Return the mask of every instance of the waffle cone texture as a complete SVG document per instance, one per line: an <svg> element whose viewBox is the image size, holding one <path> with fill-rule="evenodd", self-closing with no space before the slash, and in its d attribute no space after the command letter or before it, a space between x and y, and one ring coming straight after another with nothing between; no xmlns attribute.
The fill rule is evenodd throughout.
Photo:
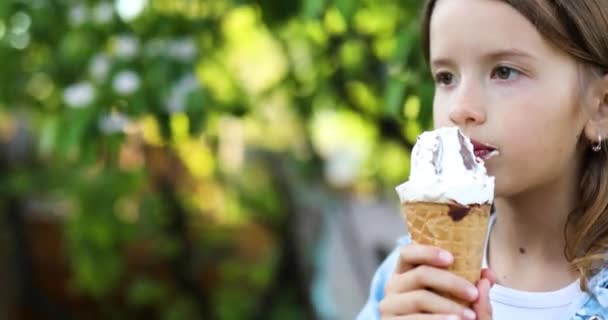
<svg viewBox="0 0 608 320"><path fill-rule="evenodd" d="M461 220L455 221L450 215L450 205L445 203L411 202L402 204L410 236L414 243L439 247L452 253L454 257L454 263L447 269L475 284L480 278L484 246L491 209L490 204L468 206L470 210Z"/></svg>

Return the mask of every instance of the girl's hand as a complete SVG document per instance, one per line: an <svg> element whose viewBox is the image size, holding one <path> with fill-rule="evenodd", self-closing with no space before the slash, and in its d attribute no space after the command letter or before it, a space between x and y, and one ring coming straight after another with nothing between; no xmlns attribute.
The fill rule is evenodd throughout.
<svg viewBox="0 0 608 320"><path fill-rule="evenodd" d="M411 319L426 320L463 320L476 319L475 312L439 294L447 294L463 300L473 302L477 300L479 296L478 289L464 278L455 275L444 269L453 263L453 256L448 252L439 248L414 244L409 244L402 248L399 261L394 274L385 286L385 295L380 304L380 311L382 319L405 320Z"/></svg>
<svg viewBox="0 0 608 320"><path fill-rule="evenodd" d="M473 305L474 310L477 315L477 319L482 320L492 320L492 310L489 297L489 291L491 287L495 284L496 278L494 274L488 269L483 269L481 280L477 283L477 287L479 292L479 298Z"/></svg>

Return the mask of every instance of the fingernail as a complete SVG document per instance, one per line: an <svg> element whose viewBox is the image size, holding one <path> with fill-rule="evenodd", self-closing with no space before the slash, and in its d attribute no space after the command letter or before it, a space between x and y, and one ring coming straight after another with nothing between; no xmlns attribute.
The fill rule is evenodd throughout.
<svg viewBox="0 0 608 320"><path fill-rule="evenodd" d="M486 284L488 291L492 286L492 285L491 281L486 279L487 281L486 280Z"/></svg>
<svg viewBox="0 0 608 320"><path fill-rule="evenodd" d="M477 288L471 286L466 289L467 293L467 294L471 299L475 299L477 298L479 293L478 292Z"/></svg>
<svg viewBox="0 0 608 320"><path fill-rule="evenodd" d="M464 317L467 319L471 320L475 320L476 318L476 314L473 310L469 309L465 309L463 313Z"/></svg>
<svg viewBox="0 0 608 320"><path fill-rule="evenodd" d="M440 260L446 263L450 263L453 261L453 257L452 254L446 251L440 251L439 255L438 255Z"/></svg>
<svg viewBox="0 0 608 320"><path fill-rule="evenodd" d="M495 284L495 282L494 281L488 280L489 289L490 288L492 288Z"/></svg>

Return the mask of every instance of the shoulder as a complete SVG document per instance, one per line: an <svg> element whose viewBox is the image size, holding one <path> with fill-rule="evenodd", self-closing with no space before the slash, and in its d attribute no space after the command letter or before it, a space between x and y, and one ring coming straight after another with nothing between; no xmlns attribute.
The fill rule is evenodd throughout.
<svg viewBox="0 0 608 320"><path fill-rule="evenodd" d="M608 267L605 267L593 277L591 279L589 283L589 287L590 293L596 298L603 308L608 308Z"/></svg>
<svg viewBox="0 0 608 320"><path fill-rule="evenodd" d="M359 314L357 318L359 320L379 319L379 306L380 302L384 297L384 287L392 275L399 259L400 251L401 246L411 243L411 242L408 236L404 236L399 239L396 246L377 269L371 282L368 299L364 307Z"/></svg>
<svg viewBox="0 0 608 320"><path fill-rule="evenodd" d="M588 287L589 291L581 306L572 319L573 320L605 319L608 320L608 268L604 268L590 279Z"/></svg>

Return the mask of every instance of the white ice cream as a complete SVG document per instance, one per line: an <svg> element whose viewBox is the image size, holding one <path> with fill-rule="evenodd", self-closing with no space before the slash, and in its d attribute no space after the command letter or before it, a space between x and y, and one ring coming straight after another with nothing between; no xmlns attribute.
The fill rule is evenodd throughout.
<svg viewBox="0 0 608 320"><path fill-rule="evenodd" d="M484 204L493 202L495 178L488 176L483 161L475 157L473 144L455 127L448 127L422 133L418 138L417 142L412 151L410 176L408 181L400 185L396 189L402 202L435 202L446 203L454 201L462 205Z"/></svg>

